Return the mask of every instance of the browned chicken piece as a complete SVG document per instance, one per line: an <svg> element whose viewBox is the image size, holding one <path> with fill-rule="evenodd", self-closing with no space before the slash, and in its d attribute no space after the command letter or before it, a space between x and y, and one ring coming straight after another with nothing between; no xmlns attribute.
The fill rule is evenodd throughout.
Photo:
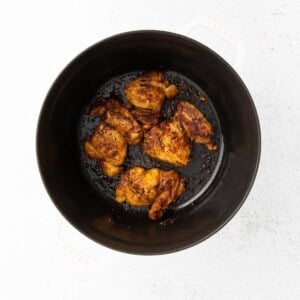
<svg viewBox="0 0 300 300"><path fill-rule="evenodd" d="M120 103L117 98L107 98L109 99L99 98L93 106L90 111L90 115L94 115L103 116L103 121L107 124L112 128L116 130L126 139L127 143L133 145L138 144L141 140L143 136L143 131L142 127L135 119L133 115L129 110L129 107L125 105Z"/></svg>
<svg viewBox="0 0 300 300"><path fill-rule="evenodd" d="M146 131L155 125L158 124L160 115L159 112L157 112L149 110L137 108L136 108L132 110L132 113L134 117L142 126Z"/></svg>
<svg viewBox="0 0 300 300"><path fill-rule="evenodd" d="M143 146L143 149L145 153L154 158L177 166L184 166L188 164L191 151L191 147L190 142L188 138L185 134L176 118L174 118L170 121L166 121L161 123L156 126L152 127L145 135Z"/></svg>
<svg viewBox="0 0 300 300"><path fill-rule="evenodd" d="M139 76L133 81L127 84L125 88L125 94L127 98L132 104L138 108L147 109L158 112L160 112L162 104L166 97L169 98L173 98L178 92L177 86L169 83L161 72L152 71L143 74Z"/></svg>
<svg viewBox="0 0 300 300"><path fill-rule="evenodd" d="M166 171L160 170L160 178L158 190L159 190L159 196L155 200L150 209L148 214L151 219L156 220L162 217L163 214L170 204L178 197L183 194L185 190L185 186L184 182L176 171L172 170Z"/></svg>
<svg viewBox="0 0 300 300"><path fill-rule="evenodd" d="M212 143L211 139L213 132L211 125L201 112L201 111L197 109L194 105L186 101L180 101L177 107L177 111L175 116L179 121L187 136L193 141L200 144L204 144L209 150L216 150L217 146Z"/></svg>
<svg viewBox="0 0 300 300"><path fill-rule="evenodd" d="M160 175L160 169L156 168L146 170L140 167L134 167L129 170L125 172L121 175L119 183L116 190L116 201L120 203L125 201L129 203L130 205L135 206L151 205L154 201L157 196L157 187L159 183Z"/></svg>
<svg viewBox="0 0 300 300"><path fill-rule="evenodd" d="M87 156L91 159L98 161L101 165L105 174L109 176L115 176L123 170L122 165L125 159L127 152L127 145L125 140L123 136L117 131L109 127L101 122L95 131L93 135L85 140L83 144L84 151Z"/></svg>
<svg viewBox="0 0 300 300"><path fill-rule="evenodd" d="M173 170L167 171L158 168L146 169L139 167L135 167L122 174L116 190L116 201L120 203L126 202L133 206L151 206L148 214L151 219L156 220L162 217L163 213L174 200L184 192L184 184L177 172Z"/></svg>

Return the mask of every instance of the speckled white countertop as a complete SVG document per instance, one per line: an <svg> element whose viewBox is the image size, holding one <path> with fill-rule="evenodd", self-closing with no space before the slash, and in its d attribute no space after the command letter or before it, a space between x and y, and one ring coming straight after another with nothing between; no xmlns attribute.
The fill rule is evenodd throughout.
<svg viewBox="0 0 300 300"><path fill-rule="evenodd" d="M130 1L33 1L2 2L0 12L1 54L0 58L1 98L1 137L2 143L0 160L1 188L0 233L1 241L0 254L1 299L227 299L300 299L300 154L300 2L279 0L251 1ZM260 118L262 134L262 151L260 167L255 184L246 202L238 213L226 227L205 242L184 251L168 255L151 257L128 255L110 250L89 240L69 225L50 201L39 176L35 154L35 133L38 113L47 91L55 78L65 65L81 51L97 41L116 33L135 29L160 29L184 33L208 45L234 65L251 92Z"/></svg>

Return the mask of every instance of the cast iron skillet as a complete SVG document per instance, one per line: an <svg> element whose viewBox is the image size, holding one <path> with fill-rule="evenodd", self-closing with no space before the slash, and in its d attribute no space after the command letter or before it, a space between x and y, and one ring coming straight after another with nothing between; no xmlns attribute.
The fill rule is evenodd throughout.
<svg viewBox="0 0 300 300"><path fill-rule="evenodd" d="M137 254L162 254L184 249L202 241L216 232L229 221L241 206L250 190L258 168L260 153L260 130L256 110L248 90L234 70L219 56L210 49L196 41L173 33L147 30L123 33L104 40L89 48L73 60L63 71L55 81L48 94L41 110L37 132L37 156L41 175L47 190L54 203L70 223L87 236L97 242L114 249ZM85 107L95 98L100 86L112 78L135 72L158 69L180 74L205 92L217 116L219 147L218 162L215 173L209 180L209 185L201 192L171 208L161 221L150 221L144 211L136 211L127 207L119 207L109 196L91 181L86 172L82 157L80 130ZM194 167L201 158L196 156Z"/></svg>

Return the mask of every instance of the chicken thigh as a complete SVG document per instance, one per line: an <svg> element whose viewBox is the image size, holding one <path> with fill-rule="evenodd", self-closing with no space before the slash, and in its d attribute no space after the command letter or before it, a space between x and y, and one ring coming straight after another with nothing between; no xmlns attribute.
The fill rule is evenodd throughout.
<svg viewBox="0 0 300 300"><path fill-rule="evenodd" d="M160 170L160 179L158 188L159 194L152 205L150 209L148 214L151 219L155 220L160 219L165 211L169 206L173 202L180 196L184 193L185 189L185 185L183 179L181 179L179 175L176 171L172 170L166 171Z"/></svg>
<svg viewBox="0 0 300 300"><path fill-rule="evenodd" d="M154 158L177 166L186 166L189 161L191 150L191 141L201 144L203 144L210 150L216 150L217 146L211 142L211 138L213 133L211 125L200 111L192 104L186 101L180 101L178 104L177 111L174 117L169 121L163 122L151 128L145 135L143 146L143 149L145 153Z"/></svg>
<svg viewBox="0 0 300 300"><path fill-rule="evenodd" d="M179 121L183 129L188 137L193 141L199 144L203 144L210 150L216 150L217 146L212 143L211 138L213 133L211 125L205 117L200 110L197 109L194 105L189 102L185 101L181 101L178 103L177 110L175 116Z"/></svg>
<svg viewBox="0 0 300 300"><path fill-rule="evenodd" d="M191 151L191 147L190 142L188 138L183 131L179 122L176 117L170 121L166 121L161 123L156 126L152 127L145 135L143 146L143 149L145 153L154 158L177 166L184 166L188 164Z"/></svg>
<svg viewBox="0 0 300 300"><path fill-rule="evenodd" d="M154 168L146 170L140 167L135 167L122 174L116 190L116 201L120 203L126 202L133 206L151 206L151 207L148 213L149 217L154 220L161 218L164 212L173 201L184 192L184 184L177 172L173 170L167 171L158 168Z"/></svg>
<svg viewBox="0 0 300 300"><path fill-rule="evenodd" d="M133 115L129 110L129 107L124 104L121 104L117 98L111 98L107 99L101 98L97 100L93 106L90 111L90 115L95 115L103 117L103 122L110 126L112 128L116 130L125 138L127 143L133 145L137 144L141 141L143 134L143 129L135 119Z"/></svg>
<svg viewBox="0 0 300 300"><path fill-rule="evenodd" d="M121 165L123 164L126 157L127 151L127 145L125 140L123 136L117 131L109 127L105 124L101 122L95 131L92 136L86 139L83 144L83 148L86 155L91 159L98 161L101 165L105 174L109 176L114 176L121 172L123 169Z"/></svg>
<svg viewBox="0 0 300 300"><path fill-rule="evenodd" d="M164 75L160 72L155 71L151 71L143 74L139 76L133 81L127 84L124 91L127 98L135 107L143 109L148 109L156 112L160 112L163 103L166 97L169 98L173 98L178 92L176 85L170 84L165 80Z"/></svg>

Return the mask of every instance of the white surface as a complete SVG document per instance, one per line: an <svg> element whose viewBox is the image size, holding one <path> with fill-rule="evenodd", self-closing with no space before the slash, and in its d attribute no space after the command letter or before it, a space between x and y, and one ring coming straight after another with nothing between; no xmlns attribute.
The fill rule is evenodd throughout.
<svg viewBox="0 0 300 300"><path fill-rule="evenodd" d="M2 141L0 158L1 190L0 235L1 239L0 272L1 281L0 298L5 299L229 299L300 299L299 242L300 220L299 180L300 116L300 1L195 1L163 1L47 1L2 1L0 5L0 20L1 46L0 50L1 108L0 128ZM62 68L77 54L95 42L115 33L138 29L159 29L183 32L207 44L226 58L234 65L251 92L258 110L262 132L262 152L260 168L255 184L244 206L225 228L203 243L184 251L169 255L149 257L128 255L110 250L91 241L72 228L63 218L51 202L40 180L35 155L35 133L38 114L47 91Z"/></svg>

